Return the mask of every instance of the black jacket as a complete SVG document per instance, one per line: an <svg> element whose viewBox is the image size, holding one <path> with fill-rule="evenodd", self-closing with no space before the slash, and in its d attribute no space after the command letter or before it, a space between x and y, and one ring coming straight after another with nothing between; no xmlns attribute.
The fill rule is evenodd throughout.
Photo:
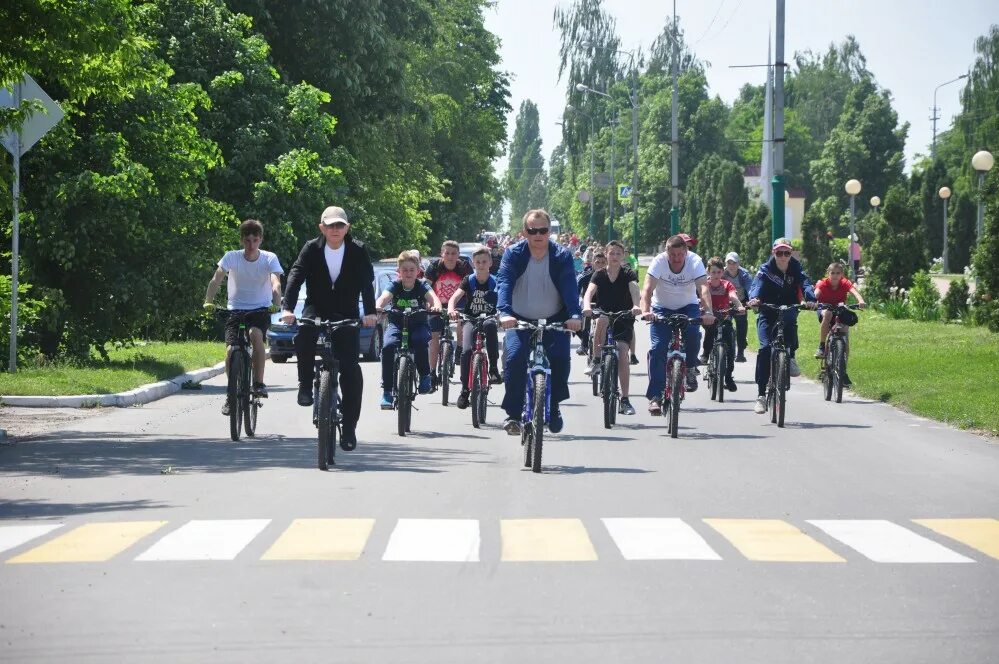
<svg viewBox="0 0 999 664"><path fill-rule="evenodd" d="M290 270L283 299L283 309L293 312L297 303L300 289L303 282L307 285L307 295L303 316L308 318L317 317L330 320L359 317L358 300L359 296L363 297L364 311L370 314L375 312L375 301L373 281L374 276L372 263L362 243L347 233L344 242L345 251L342 268L335 285L331 281L324 253L326 241L323 236L306 242Z"/></svg>

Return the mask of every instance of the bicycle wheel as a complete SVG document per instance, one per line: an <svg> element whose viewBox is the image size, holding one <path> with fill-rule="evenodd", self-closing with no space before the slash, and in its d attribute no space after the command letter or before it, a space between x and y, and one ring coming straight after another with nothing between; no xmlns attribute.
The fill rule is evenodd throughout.
<svg viewBox="0 0 999 664"><path fill-rule="evenodd" d="M725 396L725 376L727 375L729 359L728 350L723 343L716 349L717 355L715 365L715 386L717 394L717 401L723 404Z"/></svg>
<svg viewBox="0 0 999 664"><path fill-rule="evenodd" d="M333 419L333 392L335 388L332 382L331 372L324 370L320 372L320 381L318 401L318 434L317 439L318 469L327 470L329 465L334 463L336 440L337 433L336 424Z"/></svg>
<svg viewBox="0 0 999 664"><path fill-rule="evenodd" d="M229 405L230 434L233 441L239 441L242 425L241 400L244 358L242 352L237 350L231 353L227 391L227 398Z"/></svg>
<svg viewBox="0 0 999 664"><path fill-rule="evenodd" d="M778 380L779 376L778 367L778 360L780 353L776 351L772 353L771 362L771 370L767 388L767 406L770 413L771 424L777 422L777 404Z"/></svg>
<svg viewBox="0 0 999 664"><path fill-rule="evenodd" d="M786 353L781 353L778 355L777 368L776 393L775 405L777 426L782 428L784 425L786 410L786 392L789 381L789 374L788 359Z"/></svg>
<svg viewBox="0 0 999 664"><path fill-rule="evenodd" d="M678 438L678 420L680 407L681 393L683 386L684 377L681 363L675 359L670 368L670 378L671 385L669 425L669 431L672 438Z"/></svg>
<svg viewBox="0 0 999 664"><path fill-rule="evenodd" d="M602 384L601 388L603 405L604 423L605 428L611 429L615 423L616 401L614 394L614 389L616 384L617 360L607 355L602 367Z"/></svg>
<svg viewBox="0 0 999 664"><path fill-rule="evenodd" d="M250 362L244 362L244 369L243 384L247 389L241 392L243 404L244 431L248 437L255 437L259 399L254 395L249 387L252 385L251 368Z"/></svg>
<svg viewBox="0 0 999 664"><path fill-rule="evenodd" d="M546 388L546 375L541 372L534 374L533 381L534 391L533 395L532 422L532 440L533 446L532 471L540 474L542 465L542 453L545 422Z"/></svg>
<svg viewBox="0 0 999 664"><path fill-rule="evenodd" d="M593 396L599 397L601 393L600 380L601 375L601 371L593 370L591 373L591 380L592 384ZM590 365L592 369L592 360Z"/></svg>
<svg viewBox="0 0 999 664"><path fill-rule="evenodd" d="M823 387L824 400L830 401L832 396L833 391L832 372L830 368L831 363L829 362L830 354L827 350L826 357L821 360L820 377Z"/></svg>
<svg viewBox="0 0 999 664"><path fill-rule="evenodd" d="M479 428L482 423L480 408L480 398L483 392L482 378L484 358L482 352L477 352L472 356L471 372L468 378L469 382L469 402L471 409L472 421L473 427Z"/></svg>
<svg viewBox="0 0 999 664"><path fill-rule="evenodd" d="M846 372L846 366L845 345L842 339L836 339L833 343L832 355L833 379L832 389L836 403L841 403L843 394L843 378Z"/></svg>
<svg viewBox="0 0 999 664"><path fill-rule="evenodd" d="M405 436L408 430L409 422L408 420L411 407L411 391L412 379L411 375L412 370L410 358L403 356L399 358L398 366L396 392L397 410L397 433L401 436Z"/></svg>
<svg viewBox="0 0 999 664"><path fill-rule="evenodd" d="M533 437L530 423L523 424L521 435L521 442L524 454L524 467L529 469L532 465L533 459L533 444L532 446Z"/></svg>
<svg viewBox="0 0 999 664"><path fill-rule="evenodd" d="M441 393L442 405L447 406L449 401L449 397L450 377L453 370L454 356L454 348L451 342L445 341L441 347L442 357L441 368L439 376L441 388Z"/></svg>

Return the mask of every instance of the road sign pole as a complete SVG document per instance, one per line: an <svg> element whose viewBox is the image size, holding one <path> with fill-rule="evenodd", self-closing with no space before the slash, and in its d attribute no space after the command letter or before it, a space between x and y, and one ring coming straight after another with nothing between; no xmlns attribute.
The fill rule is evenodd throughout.
<svg viewBox="0 0 999 664"><path fill-rule="evenodd" d="M19 256L19 214L20 158L21 151L20 136L20 129L14 138L13 163L13 177L12 190L13 202L12 239L12 269L11 292L10 331L9 346L9 373L16 373L17 338L18 288ZM15 85L16 108L20 108L21 100L21 83Z"/></svg>

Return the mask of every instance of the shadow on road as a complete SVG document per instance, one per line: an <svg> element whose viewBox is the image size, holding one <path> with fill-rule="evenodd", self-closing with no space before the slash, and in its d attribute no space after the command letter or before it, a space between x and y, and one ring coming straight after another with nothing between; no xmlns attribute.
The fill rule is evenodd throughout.
<svg viewBox="0 0 999 664"><path fill-rule="evenodd" d="M600 467L545 465L541 474L565 474L569 475L582 474L596 474L600 473L619 474L642 474L656 472L648 469L614 467ZM525 468L526 471L530 470Z"/></svg>
<svg viewBox="0 0 999 664"><path fill-rule="evenodd" d="M82 514L168 508L173 506L165 503L145 500L135 500L135 501L63 503L55 503L35 501L0 501L0 519L61 517Z"/></svg>
<svg viewBox="0 0 999 664"><path fill-rule="evenodd" d="M807 430L838 428L855 429L869 429L872 425L866 425L839 423L822 423L800 422L792 422L788 421L785 425L786 428L806 429Z"/></svg>

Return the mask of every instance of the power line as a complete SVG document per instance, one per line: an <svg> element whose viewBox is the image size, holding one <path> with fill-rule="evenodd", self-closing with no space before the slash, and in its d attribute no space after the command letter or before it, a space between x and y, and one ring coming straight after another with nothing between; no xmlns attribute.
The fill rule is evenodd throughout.
<svg viewBox="0 0 999 664"><path fill-rule="evenodd" d="M709 23L707 27L701 37L691 45L691 48L700 42L709 33L715 22L721 10L724 6L727 0L721 0L712 19Z"/></svg>

